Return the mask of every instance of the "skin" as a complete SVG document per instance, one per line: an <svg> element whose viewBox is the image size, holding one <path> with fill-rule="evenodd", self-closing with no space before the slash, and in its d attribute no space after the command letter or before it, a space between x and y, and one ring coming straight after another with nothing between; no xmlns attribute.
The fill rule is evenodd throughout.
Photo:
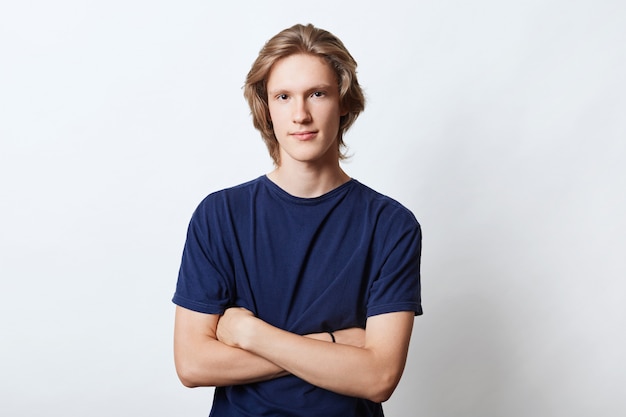
<svg viewBox="0 0 626 417"><path fill-rule="evenodd" d="M284 369L262 357L232 346L218 340L217 333L218 322L223 318L219 315L199 313L177 306L175 318L174 341L174 356L176 369L180 380L187 387L235 385L263 381L289 374ZM354 328L334 332L337 344L347 344L357 347L362 347L365 343L365 330ZM310 339L330 343L330 337L326 332L302 336ZM221 331L226 331L227 327L224 320Z"/></svg>
<svg viewBox="0 0 626 417"><path fill-rule="evenodd" d="M405 365L414 317L413 312L398 312L369 317L365 329L346 329L335 332L336 343L331 343L329 334L323 333L300 336L269 325L244 308L229 308L222 316L204 314L177 307L174 340L176 370L183 384L190 387L231 385L255 382L293 374L312 384L341 394L383 402L391 396L400 379ZM351 179L340 167L337 143L340 116L344 114L340 106L336 75L324 60L316 56L297 54L283 59L274 64L267 81L269 111L280 148L280 165L267 177L293 196L308 198L322 195Z"/></svg>
<svg viewBox="0 0 626 417"><path fill-rule="evenodd" d="M268 77L267 84L269 113L279 145L281 164L267 176L292 195L300 197L316 197L334 189L351 178L340 168L337 140L339 130L340 118L345 112L340 108L337 78L334 72L323 59L315 56L298 54L289 56L275 63Z"/></svg>

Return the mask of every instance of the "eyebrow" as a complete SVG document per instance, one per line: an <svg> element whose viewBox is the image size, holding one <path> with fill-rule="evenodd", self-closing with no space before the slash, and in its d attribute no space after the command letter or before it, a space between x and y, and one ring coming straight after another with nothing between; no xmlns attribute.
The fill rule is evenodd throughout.
<svg viewBox="0 0 626 417"><path fill-rule="evenodd" d="M307 93L320 90L329 90L334 87L333 86L328 84L318 84L320 85L313 86L305 90ZM288 89L284 89L280 88L281 89L277 89L269 91L268 90L268 95L272 96L282 94L286 94L292 92ZM338 90L338 85L337 88Z"/></svg>

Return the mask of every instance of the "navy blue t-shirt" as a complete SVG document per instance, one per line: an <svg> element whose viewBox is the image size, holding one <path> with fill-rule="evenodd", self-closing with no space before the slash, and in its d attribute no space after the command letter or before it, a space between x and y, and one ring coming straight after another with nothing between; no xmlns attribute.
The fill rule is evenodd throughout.
<svg viewBox="0 0 626 417"><path fill-rule="evenodd" d="M178 306L208 314L220 314L230 306L246 307L266 323L300 335L364 326L368 317L398 311L412 311L417 315L422 314L420 298L420 271L421 235L420 226L411 212L397 202L365 186L353 179L324 195L314 198L298 198L287 193L264 176L250 182L211 194L201 202L191 218L175 294L173 300ZM381 405L367 400L343 396L312 385L294 375L252 384L216 388L211 416L225 417L254 416L336 416L347 417L383 416Z"/></svg>

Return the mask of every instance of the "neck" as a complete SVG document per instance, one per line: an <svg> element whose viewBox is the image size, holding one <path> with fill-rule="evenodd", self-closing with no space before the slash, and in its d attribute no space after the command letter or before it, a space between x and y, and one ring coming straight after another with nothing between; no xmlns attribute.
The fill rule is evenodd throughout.
<svg viewBox="0 0 626 417"><path fill-rule="evenodd" d="M311 198L318 197L336 188L350 180L350 178L341 168L338 162L335 165L323 167L315 166L293 166L288 163L283 164L267 175L269 179L288 193L294 196L304 198Z"/></svg>

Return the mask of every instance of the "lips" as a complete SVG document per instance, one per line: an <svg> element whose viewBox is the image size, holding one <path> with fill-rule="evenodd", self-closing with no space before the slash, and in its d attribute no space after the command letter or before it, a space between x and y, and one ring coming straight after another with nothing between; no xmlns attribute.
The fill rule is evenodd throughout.
<svg viewBox="0 0 626 417"><path fill-rule="evenodd" d="M317 132L315 131L300 131L298 132L294 132L290 133L291 136L298 140L303 141L309 140L314 138L317 134Z"/></svg>

